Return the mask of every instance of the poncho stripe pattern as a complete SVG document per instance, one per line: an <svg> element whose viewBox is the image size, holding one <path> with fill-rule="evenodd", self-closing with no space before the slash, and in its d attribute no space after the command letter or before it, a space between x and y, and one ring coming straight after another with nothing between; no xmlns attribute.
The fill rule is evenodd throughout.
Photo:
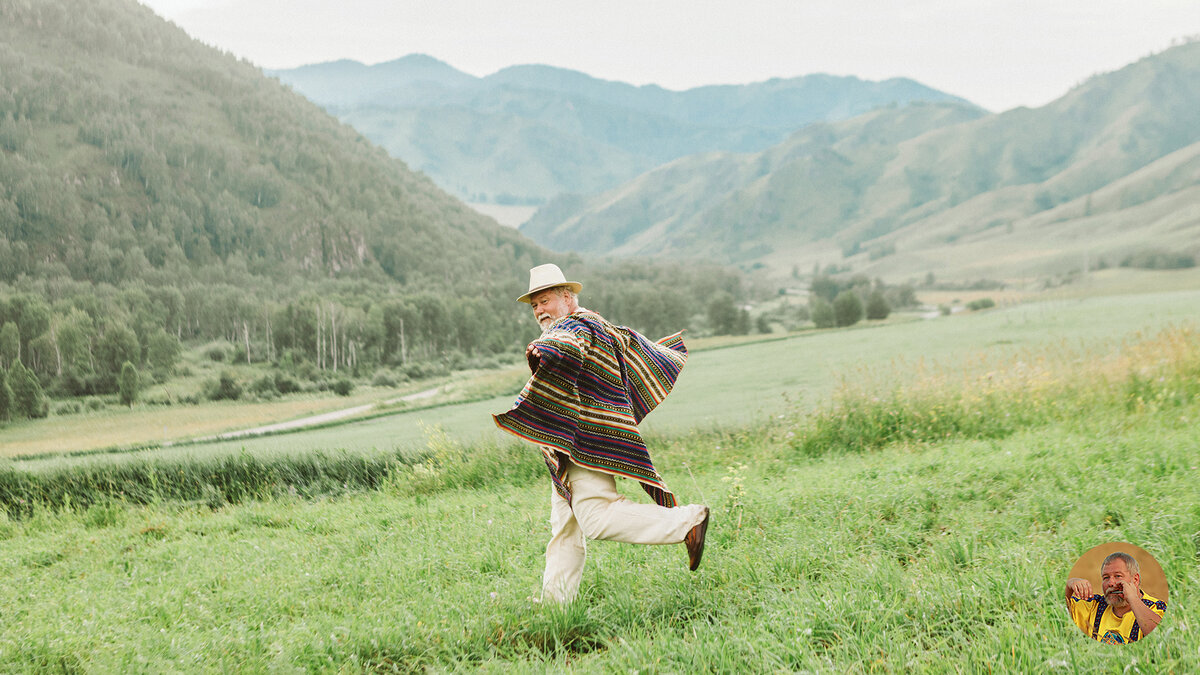
<svg viewBox="0 0 1200 675"><path fill-rule="evenodd" d="M554 452L562 453L581 466L639 481L656 503L670 507L677 502L656 471L636 425L668 396L688 356L680 333L655 342L626 327L612 325L597 314L582 309L551 324L534 345L541 354L535 372L517 398L511 411L493 416L499 428L543 447L557 491L570 502L570 490L562 481Z"/></svg>

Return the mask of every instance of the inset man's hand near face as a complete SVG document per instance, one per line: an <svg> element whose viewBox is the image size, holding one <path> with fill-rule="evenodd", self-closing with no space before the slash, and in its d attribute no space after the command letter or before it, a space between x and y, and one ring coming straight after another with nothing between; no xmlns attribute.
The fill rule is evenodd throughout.
<svg viewBox="0 0 1200 675"><path fill-rule="evenodd" d="M1141 597L1140 588L1138 584L1138 579L1136 576L1121 582L1120 587L1121 594L1125 602L1129 603L1137 601Z"/></svg>

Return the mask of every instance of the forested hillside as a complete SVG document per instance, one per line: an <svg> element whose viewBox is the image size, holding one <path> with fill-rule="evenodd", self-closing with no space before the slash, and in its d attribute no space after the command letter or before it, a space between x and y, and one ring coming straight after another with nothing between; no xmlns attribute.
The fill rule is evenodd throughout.
<svg viewBox="0 0 1200 675"><path fill-rule="evenodd" d="M315 106L246 63L202 45L133 0L33 0L0 4L0 372L31 373L56 395L114 392L124 362L167 378L183 344L219 340L238 344L237 358L245 363L308 364L319 373L366 374L383 365L401 368L419 361L453 367L520 350L535 326L514 298L524 290L528 268L553 258L521 235L477 214ZM737 294L741 281L730 273L683 270ZM608 287L639 289L646 274L606 279ZM683 312L702 305L704 296L684 292ZM652 316L627 312L615 320L656 324ZM596 268L574 259L572 274L596 274Z"/></svg>
<svg viewBox="0 0 1200 675"><path fill-rule="evenodd" d="M199 44L131 0L37 1L5 5L0 16L0 104L5 238L9 241L0 274L9 282L19 275L51 276L60 264L74 278L115 284L156 270L238 265L281 279L353 275L418 284L434 280L444 284L451 270L471 269L471 275L455 274L455 283L480 288L492 277L509 279L535 248L470 211L298 96L261 75L257 69Z"/></svg>
<svg viewBox="0 0 1200 675"><path fill-rule="evenodd" d="M605 190L661 164L686 155L714 151L754 152L768 147L807 123L846 119L883 105L902 105L916 101L963 101L902 77L880 82L817 74L743 85L706 86L683 91L600 80L579 72L539 65L514 66L478 79L430 57L416 54L372 67L348 60L271 72L329 110L396 156L430 175L441 186L475 202L538 203L564 192L589 193Z"/></svg>
<svg viewBox="0 0 1200 675"><path fill-rule="evenodd" d="M1197 253L1200 194L1195 145L1200 139L1200 43L1192 42L1151 56L1116 72L1094 77L1044 108L1014 110L998 115L947 114L947 107L931 106L873 113L847 122L806 128L782 144L754 156L717 155L684 159L599 196L563 199L545 206L521 231L555 249L626 254L703 255L728 262L765 263L781 270L844 261L871 275L908 276L937 270L959 275L1052 273L1080 267L1089 255L1092 264L1118 264L1148 247ZM885 130L912 129L908 136Z"/></svg>

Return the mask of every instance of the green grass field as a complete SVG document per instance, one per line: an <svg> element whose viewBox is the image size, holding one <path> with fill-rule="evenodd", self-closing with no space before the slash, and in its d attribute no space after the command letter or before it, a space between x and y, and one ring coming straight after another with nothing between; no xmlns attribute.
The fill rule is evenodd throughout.
<svg viewBox="0 0 1200 675"><path fill-rule="evenodd" d="M546 486L540 476L488 488L417 490L407 484L330 499L279 498L217 509L169 502L134 508L111 505L2 522L0 662L10 669L56 671L419 671L424 670L690 672L858 671L863 672L1193 672L1200 664L1199 610L1186 600L1200 588L1196 534L1200 526L1195 487L1200 407L1195 402L1165 410L1066 421L1001 439L890 446L873 453L805 458L788 449L783 430L690 435L657 449L669 480L688 499L703 493L715 511L709 546L700 572L687 573L683 548L592 543L580 601L564 609L530 602L537 593L546 525ZM1074 558L1093 545L1114 540L1135 542L1155 555L1170 581L1172 604L1160 628L1137 645L1121 649L1090 642L1067 620L1060 590ZM698 484L681 468L691 465Z"/></svg>
<svg viewBox="0 0 1200 675"><path fill-rule="evenodd" d="M406 461L354 464L367 445L307 458L284 447L261 452L299 458L272 466L247 449L211 473L213 453L161 461L132 455L68 458L0 467L0 575L0 670L58 672L412 672L462 670L546 672L1195 672L1200 669L1200 611L1191 600L1200 582L1200 335L1190 323L1200 301L1195 292L1074 301L696 352L649 441L665 478L684 500L708 502L714 513L704 565L687 573L684 547L640 547L593 541L579 601L563 608L537 604L548 513L548 484L537 453L525 446L421 431L423 448ZM1131 541L1152 553L1168 575L1170 605L1161 627L1138 644L1121 649L1091 642L1070 623L1061 596L1067 572L1083 551L1109 541ZM150 471L146 476L86 473L95 464ZM342 434L394 418L312 432ZM465 415L481 403L426 411ZM748 375L763 383L762 403L754 401ZM21 483L26 464L46 482ZM181 487L210 480L190 498ZM645 499L635 487L621 485L630 498Z"/></svg>

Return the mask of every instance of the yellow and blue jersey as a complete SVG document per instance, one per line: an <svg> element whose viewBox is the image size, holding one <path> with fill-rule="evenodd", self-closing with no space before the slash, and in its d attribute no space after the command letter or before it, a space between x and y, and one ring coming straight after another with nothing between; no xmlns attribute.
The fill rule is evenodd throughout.
<svg viewBox="0 0 1200 675"><path fill-rule="evenodd" d="M1132 611L1127 612L1121 617L1117 617L1103 595L1095 594L1084 599L1073 595L1066 600L1073 622L1094 640L1110 644L1128 644L1136 641L1143 635ZM1142 592L1140 601L1161 617L1165 612L1167 603Z"/></svg>

